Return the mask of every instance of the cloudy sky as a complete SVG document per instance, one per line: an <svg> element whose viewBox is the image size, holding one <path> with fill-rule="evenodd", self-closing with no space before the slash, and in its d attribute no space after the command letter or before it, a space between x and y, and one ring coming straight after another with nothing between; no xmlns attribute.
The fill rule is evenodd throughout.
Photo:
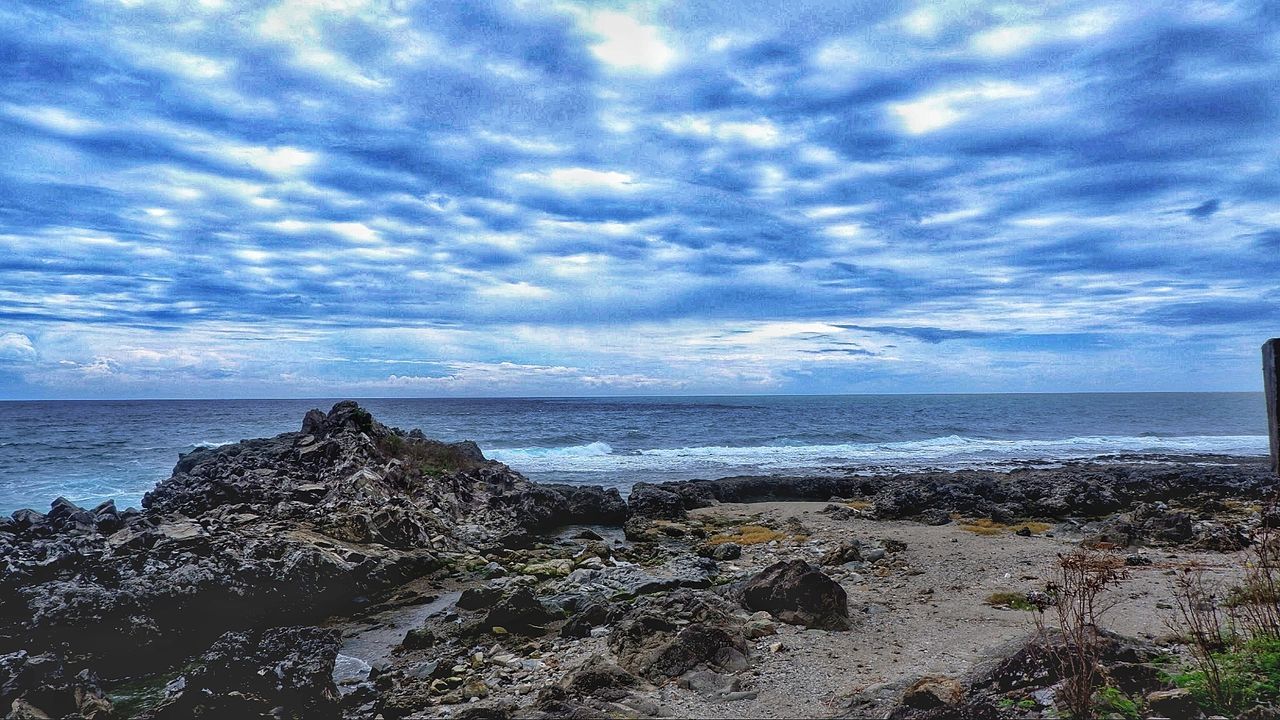
<svg viewBox="0 0 1280 720"><path fill-rule="evenodd" d="M1280 8L1269 2L754 2L414 2L406 0L8 1L0 9L0 398L1165 390L1256 390L1259 345L1280 328Z"/></svg>

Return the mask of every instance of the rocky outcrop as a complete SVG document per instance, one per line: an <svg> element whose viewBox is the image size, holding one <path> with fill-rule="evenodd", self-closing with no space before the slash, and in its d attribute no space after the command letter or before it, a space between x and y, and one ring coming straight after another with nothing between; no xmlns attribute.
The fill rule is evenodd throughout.
<svg viewBox="0 0 1280 720"><path fill-rule="evenodd" d="M742 588L740 595L742 604L748 609L767 612L785 623L830 630L845 630L850 628L847 594L841 585L803 560L779 561L751 577Z"/></svg>
<svg viewBox="0 0 1280 720"><path fill-rule="evenodd" d="M540 487L500 463L486 460L474 443L443 443L381 424L355 402L339 402L329 412L309 411L299 432L194 451L181 457L172 476L145 496L142 511L118 511L111 502L87 511L59 498L47 514L19 510L0 530L0 652L53 652L76 662L96 662L109 674L132 674L161 668L227 632L309 622L352 609L392 587L440 567L446 558L475 547L491 547L551 525L621 519L623 502L615 489Z"/></svg>
<svg viewBox="0 0 1280 720"><path fill-rule="evenodd" d="M1192 464L1184 458L1170 458L1168 463L1068 463L1056 468L1016 469L1006 473L971 471L905 473L879 476L743 477L665 483L646 487L638 505L633 499L632 517L677 517L681 512L718 503L742 503L790 500L825 501L833 497L860 498L869 504L871 515L881 519L915 519L932 524L946 523L951 514L1006 522L1028 518L1096 518L1120 512L1143 512L1142 508L1160 502L1201 509L1206 517L1219 512L1223 501L1259 501L1273 493L1274 477L1263 462L1242 458L1205 457ZM1211 528L1202 533L1187 531L1201 518L1159 517L1149 530L1163 542L1196 544L1199 535L1209 535L1202 546L1231 545L1230 536ZM681 510L674 507L671 495L679 497Z"/></svg>

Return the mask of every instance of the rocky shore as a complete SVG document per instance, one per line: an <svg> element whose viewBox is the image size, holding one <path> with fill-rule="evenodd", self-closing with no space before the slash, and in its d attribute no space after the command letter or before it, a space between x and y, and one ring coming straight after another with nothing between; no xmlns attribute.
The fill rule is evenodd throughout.
<svg viewBox="0 0 1280 720"><path fill-rule="evenodd" d="M1115 639L1109 662L1126 665L1134 694L1177 693L1152 669L1155 658L1180 652L1164 630L1171 570L1193 562L1228 579L1264 518L1260 503L1274 492L1275 479L1261 460L1209 457L1075 464L998 473L975 471L821 477L748 477L636 486L625 501L615 489L534 484L469 443L446 444L381 424L353 402L306 415L299 432L191 452L143 501L143 509L81 508L59 498L46 514L24 509L0 521L0 714L15 718L118 718L849 717L1050 717L1055 679L1052 667L1021 673L1034 634L1029 614L991 601L1043 589L1058 553L1083 545L1120 553L1133 571L1113 614Z"/></svg>

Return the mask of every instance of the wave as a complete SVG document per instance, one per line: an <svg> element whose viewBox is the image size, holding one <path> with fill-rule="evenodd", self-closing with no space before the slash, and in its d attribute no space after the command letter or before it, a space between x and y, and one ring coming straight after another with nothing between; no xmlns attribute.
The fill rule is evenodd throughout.
<svg viewBox="0 0 1280 720"><path fill-rule="evenodd" d="M856 465L887 465L901 467L939 466L962 467L985 463L1024 460L1079 460L1119 454L1206 454L1261 456L1268 454L1266 435L1156 437L1152 436L1088 436L1054 439L995 439L950 435L931 439L877 443L811 444L807 445L707 446L647 449L618 453L605 441L564 447L494 449L487 454L523 472L611 472L616 473L713 471L720 469L775 471Z"/></svg>
<svg viewBox="0 0 1280 720"><path fill-rule="evenodd" d="M554 461L566 459L608 456L613 453L613 448L608 443L596 441L588 444L558 447L495 448L487 451L485 456L514 466L518 463L525 463L531 461Z"/></svg>

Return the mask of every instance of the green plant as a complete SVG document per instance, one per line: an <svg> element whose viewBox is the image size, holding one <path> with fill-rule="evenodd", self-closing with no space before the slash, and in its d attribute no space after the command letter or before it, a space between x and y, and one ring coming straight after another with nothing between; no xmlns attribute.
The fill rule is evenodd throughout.
<svg viewBox="0 0 1280 720"><path fill-rule="evenodd" d="M1097 709L1108 714L1118 715L1129 720L1139 720L1141 716L1139 705L1117 688L1112 686L1105 686L1097 691Z"/></svg>
<svg viewBox="0 0 1280 720"><path fill-rule="evenodd" d="M1263 636L1244 641L1213 654L1214 665L1218 670L1217 677L1211 677L1203 667L1176 675L1172 678L1178 686L1190 690L1196 702L1209 711L1235 716L1257 705L1280 702L1280 639Z"/></svg>
<svg viewBox="0 0 1280 720"><path fill-rule="evenodd" d="M1026 710L1032 710L1039 707L1039 703L1035 700L1031 698L1026 698L1017 703L1018 708Z"/></svg>

